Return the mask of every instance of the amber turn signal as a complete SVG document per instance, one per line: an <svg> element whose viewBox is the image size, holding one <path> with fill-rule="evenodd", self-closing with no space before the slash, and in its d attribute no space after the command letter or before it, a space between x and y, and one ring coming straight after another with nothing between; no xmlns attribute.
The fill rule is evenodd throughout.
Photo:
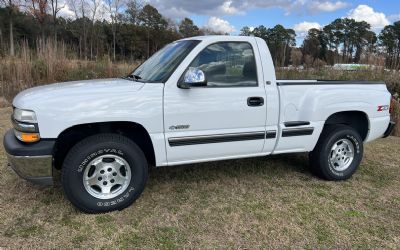
<svg viewBox="0 0 400 250"><path fill-rule="evenodd" d="M40 140L40 138L39 134L35 133L31 134L26 133L22 133L21 138L22 141L27 142L35 142Z"/></svg>
<svg viewBox="0 0 400 250"><path fill-rule="evenodd" d="M23 142L29 143L36 142L40 140L40 136L39 133L29 133L17 131L15 131L15 134L18 139Z"/></svg>

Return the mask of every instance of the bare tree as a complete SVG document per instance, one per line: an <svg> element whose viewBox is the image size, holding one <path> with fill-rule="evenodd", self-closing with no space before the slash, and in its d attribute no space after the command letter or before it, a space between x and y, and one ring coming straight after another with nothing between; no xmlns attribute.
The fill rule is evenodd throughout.
<svg viewBox="0 0 400 250"><path fill-rule="evenodd" d="M117 26L119 18L120 12L124 4L124 0L105 0L110 16L112 29L113 41L113 46L112 44L113 50L113 60L117 59L116 58L116 34Z"/></svg>
<svg viewBox="0 0 400 250"><path fill-rule="evenodd" d="M90 58L93 59L93 46L95 30L94 24L97 17L99 13L98 14L99 10L102 0L91 0L90 9L91 13L91 17L90 19L91 23L90 42Z"/></svg>
<svg viewBox="0 0 400 250"><path fill-rule="evenodd" d="M127 0L126 5L126 10L125 10L127 18L127 21L135 25L135 26L139 25L139 15L142 10L144 6L144 4L143 0Z"/></svg>
<svg viewBox="0 0 400 250"><path fill-rule="evenodd" d="M1 28L0 29L0 52L3 48L3 36Z"/></svg>
<svg viewBox="0 0 400 250"><path fill-rule="evenodd" d="M300 49L296 48L293 48L291 51L290 58L291 56L291 61L293 66L297 67L301 65L301 63L303 55Z"/></svg>
<svg viewBox="0 0 400 250"><path fill-rule="evenodd" d="M18 0L0 0L0 4L5 7L8 8L9 28L9 40L10 46L9 44L10 50L10 55L13 56L15 55L14 42L14 35L13 28L14 30L13 20L14 14L18 9L20 5L20 1Z"/></svg>
<svg viewBox="0 0 400 250"><path fill-rule="evenodd" d="M83 53L86 60L87 56L87 33L86 20L87 16L86 15L89 9L88 2L85 1L87 0L68 0L68 3L75 15L76 19L81 19L83 23L82 28L82 35L80 35L79 42L79 53L81 57ZM83 45L83 50L82 47L82 43Z"/></svg>
<svg viewBox="0 0 400 250"><path fill-rule="evenodd" d="M46 20L48 8L48 0L31 0L31 3L30 10L33 15L38 21L40 25L41 29L42 36L44 39L44 23Z"/></svg>
<svg viewBox="0 0 400 250"><path fill-rule="evenodd" d="M133 25L131 30L133 39L130 42L131 49L130 47L131 54L131 58L134 58L133 53L135 50L136 52L136 46L138 42L139 42L137 38L138 36L136 32L137 32L137 25L138 27L140 23L139 19L139 16L144 6L144 4L143 0L127 0L126 4L125 17L125 21L128 23L134 24Z"/></svg>
<svg viewBox="0 0 400 250"><path fill-rule="evenodd" d="M59 4L59 0L50 0L52 14L53 22L54 40L56 44L57 40L57 15L59 11L65 7L65 4L61 6Z"/></svg>

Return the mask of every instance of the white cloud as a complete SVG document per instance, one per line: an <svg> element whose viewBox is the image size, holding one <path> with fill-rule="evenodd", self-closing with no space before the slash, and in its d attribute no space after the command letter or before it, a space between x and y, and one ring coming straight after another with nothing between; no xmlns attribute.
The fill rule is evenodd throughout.
<svg viewBox="0 0 400 250"><path fill-rule="evenodd" d="M236 31L235 27L231 25L228 21L221 19L217 17L210 17L206 23L205 23L204 27L211 30L218 32L227 33L232 33Z"/></svg>
<svg viewBox="0 0 400 250"><path fill-rule="evenodd" d="M191 13L185 9L181 7L171 7L169 8L163 9L159 9L159 10L163 16L164 14L166 17L173 18L178 18L182 19L186 17L190 17L191 15Z"/></svg>
<svg viewBox="0 0 400 250"><path fill-rule="evenodd" d="M318 12L334 12L334 11L348 7L349 5L348 3L341 1L334 2L326 1L320 2L316 1L311 3L310 9L313 9Z"/></svg>
<svg viewBox="0 0 400 250"><path fill-rule="evenodd" d="M357 21L364 21L368 22L371 26L372 29L376 30L381 29L385 26L390 24L389 20L388 19L384 13L380 12L375 12L374 9L367 5L359 5L354 9L350 10L347 16L348 18L352 18L356 20Z"/></svg>
<svg viewBox="0 0 400 250"><path fill-rule="evenodd" d="M159 10L161 14L171 18L176 18L189 17L193 15L207 15L211 16L228 15L233 15L241 13L236 5L237 0L202 0L198 1L178 0L147 0L147 2L155 7Z"/></svg>
<svg viewBox="0 0 400 250"><path fill-rule="evenodd" d="M288 15L292 13L292 12L300 14L317 14L323 12L333 12L347 7L350 5L346 2L342 1L326 1L304 0L294 0L289 6L285 7L286 11L285 15Z"/></svg>
<svg viewBox="0 0 400 250"><path fill-rule="evenodd" d="M292 13L303 14L315 14L323 12L331 12L348 7L350 5L343 0L338 0L334 1L328 0L202 0L198 1L180 0L147 0L147 2L154 6L164 15L171 18L181 18L186 16L197 15L219 16L228 15L238 15L243 14L252 9L260 9L277 8L285 10L287 15Z"/></svg>
<svg viewBox="0 0 400 250"><path fill-rule="evenodd" d="M69 8L68 4L65 4L60 10L58 13L59 16L66 18L75 18L75 13Z"/></svg>
<svg viewBox="0 0 400 250"><path fill-rule="evenodd" d="M233 1L229 0L224 2L223 2L219 9L222 13L227 14L233 15L236 14L243 14L243 12L238 10L237 8L233 6Z"/></svg>
<svg viewBox="0 0 400 250"><path fill-rule="evenodd" d="M298 32L302 32L307 31L313 28L320 29L322 27L319 23L315 22L307 22L305 21L294 25L293 29Z"/></svg>
<svg viewBox="0 0 400 250"><path fill-rule="evenodd" d="M293 28L296 32L298 38L304 38L307 34L309 30L313 28L320 29L323 27L318 23L316 22L307 22L305 21L294 25Z"/></svg>

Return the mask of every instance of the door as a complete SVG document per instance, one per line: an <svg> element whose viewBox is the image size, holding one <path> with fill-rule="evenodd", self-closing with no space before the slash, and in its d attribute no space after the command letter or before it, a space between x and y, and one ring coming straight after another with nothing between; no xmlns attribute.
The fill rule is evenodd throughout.
<svg viewBox="0 0 400 250"><path fill-rule="evenodd" d="M260 68L260 59L258 55L256 44L242 41L220 42L203 45L205 42L200 43L198 50L187 63L185 69L194 68L202 70L206 77L207 82L205 86L182 89L177 86L177 80L166 85L164 91L164 124L168 164L170 165L211 160L224 159L261 154L265 139L266 108L265 101L266 97L264 88L262 72ZM183 80L183 75L178 79Z"/></svg>

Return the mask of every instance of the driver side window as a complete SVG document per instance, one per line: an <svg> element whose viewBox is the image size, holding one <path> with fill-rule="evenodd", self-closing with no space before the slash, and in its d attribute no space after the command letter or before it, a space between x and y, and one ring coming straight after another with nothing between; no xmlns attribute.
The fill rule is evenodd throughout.
<svg viewBox="0 0 400 250"><path fill-rule="evenodd" d="M251 44L244 42L220 42L208 46L202 51L196 57L189 67L199 68L204 72L207 80L207 87L251 87L258 86L257 76L257 72L254 54Z"/></svg>

